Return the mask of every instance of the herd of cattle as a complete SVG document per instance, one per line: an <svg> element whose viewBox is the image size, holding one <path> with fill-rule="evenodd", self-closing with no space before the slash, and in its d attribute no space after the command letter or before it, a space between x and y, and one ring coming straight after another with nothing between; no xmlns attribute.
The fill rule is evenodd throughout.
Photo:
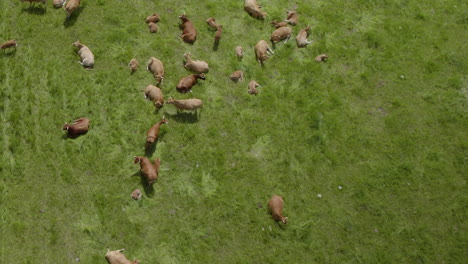
<svg viewBox="0 0 468 264"><path fill-rule="evenodd" d="M177 100L172 97L165 101L162 91L158 86L162 85L164 78L164 67L162 61L152 56L147 64L147 69L154 77L157 85L148 85L144 90L144 97L152 101L158 111L165 103L174 105L178 110L184 110L195 111L203 106L202 100L196 98L181 100ZM180 79L176 87L177 91L181 93L191 92L193 86L197 84L198 79L205 80L205 76L209 71L208 63L204 61L192 60L191 54L184 54L186 62L184 67L194 73ZM271 35L270 40L273 46L283 40L288 41L292 33L292 28L288 25L295 26L298 22L298 15L296 11L287 11L287 17L281 22L272 21L271 24L276 28ZM134 163L139 164L142 175L146 178L149 187L157 180L160 163L159 157L152 163L147 157L135 156ZM63 130L67 130L67 137L75 138L88 132L91 121L87 118L79 118L71 124L64 123ZM194 23L184 14L179 16L182 22L180 26L182 33L178 35L186 43L193 44L197 38L197 32ZM268 208L274 220L286 224L288 219L282 215L283 203L283 197L274 194L268 202ZM80 62L87 70L94 67L94 55L88 47L77 41L73 45L78 49L77 53L81 58ZM257 62L262 65L274 52L265 40L260 40L254 47ZM79 8L80 0L53 0L53 6L57 8L63 7L66 12L66 20ZM163 118L150 128L147 133L145 148L149 149L157 142L160 126L169 122ZM244 10L251 16L258 19L264 19L267 14L261 11L261 6L254 0L244 0ZM108 252L105 257L110 264L123 264L140 263L136 260L130 261L121 253L123 249ZM297 46L302 49L314 41L307 41L310 29L310 25L299 31L296 38ZM161 17L156 13L148 16L145 20L151 33L156 33L159 29L157 25ZM209 27L215 29L215 44L219 44L223 26L217 24L214 18L209 18L205 20ZM243 81L244 75L243 71L237 70L231 74L230 78L235 82ZM255 88L261 86L253 80L248 83L248 93L256 95L259 91ZM0 45L1 50L19 46L14 38ZM136 71L139 64L136 59L132 59L129 64L131 73ZM137 189L132 192L131 197L136 200L142 199L142 191ZM243 56L243 50L242 46L237 46L234 51L240 60ZM314 59L319 62L328 60L327 54L321 54ZM47 0L19 0L23 2L43 3L45 8Z"/></svg>

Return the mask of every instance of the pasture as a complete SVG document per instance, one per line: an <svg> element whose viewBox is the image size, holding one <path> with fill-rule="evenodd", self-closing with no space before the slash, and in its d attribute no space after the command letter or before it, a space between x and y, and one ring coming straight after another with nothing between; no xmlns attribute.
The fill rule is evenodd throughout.
<svg viewBox="0 0 468 264"><path fill-rule="evenodd" d="M466 150L467 146L467 2L459 0L431 1L427 0L313 1L257 0L268 15L265 20L256 20L243 11L243 1L195 0L82 0L80 7L66 22L64 10L38 4L34 6L15 0L1 0L0 5L0 43L16 38L20 46L0 52L0 263L104 263L107 250L125 249L126 257L146 263L463 263L468 259L467 240ZM156 81L144 68L151 55L162 60L166 73L162 87L165 98L201 98L205 104L197 113L177 112L174 106L166 104L159 111L143 97L143 87ZM296 8L300 19L289 42L277 44L274 53L261 68L256 61L253 47L261 38L268 42L273 28L269 22L286 18L285 10ZM192 93L180 94L174 89L179 79L191 73L183 67L184 55L189 51L194 59L207 61L211 68L205 80L194 86ZM135 155L161 159L158 181L149 189L132 160ZM66 139L62 124L84 116L91 120L90 132L75 139ZM289 218L288 225L275 223L267 211L266 204L274 193L285 197L284 214ZM194 23L199 35L192 46L181 41L178 15L185 13ZM96 56L93 70L84 70L72 43L78 40L89 47ZM170 121L161 128L156 148L145 151L146 131L164 116ZM204 21L211 16L223 27L223 34L217 50L213 49L214 33ZM306 25L312 25L309 40L315 41L307 47L298 49L294 37ZM143 19L154 12L160 14L159 32L151 35ZM257 96L246 93L249 80L255 80L261 85ZM244 71L245 81L233 83L228 77L236 70ZM127 65L133 57L141 64L132 76ZM130 193L137 188L144 190L141 201L131 200ZM327 62L319 63L313 59L322 52L330 55ZM244 49L244 58L238 61L234 50L240 44Z"/></svg>

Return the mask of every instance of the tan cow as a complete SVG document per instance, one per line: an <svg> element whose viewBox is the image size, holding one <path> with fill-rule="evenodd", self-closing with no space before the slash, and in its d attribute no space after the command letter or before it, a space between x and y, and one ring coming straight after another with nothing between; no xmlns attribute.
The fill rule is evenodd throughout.
<svg viewBox="0 0 468 264"><path fill-rule="evenodd" d="M282 197L277 195L273 195L268 203L268 207L273 219L278 222L279 221L280 221L285 224L287 224L287 222L288 218L283 216L282 214L283 206L284 201Z"/></svg>

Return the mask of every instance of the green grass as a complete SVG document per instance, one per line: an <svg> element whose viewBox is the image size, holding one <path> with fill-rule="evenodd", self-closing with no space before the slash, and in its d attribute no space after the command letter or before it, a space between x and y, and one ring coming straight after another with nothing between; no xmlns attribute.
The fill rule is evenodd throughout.
<svg viewBox="0 0 468 264"><path fill-rule="evenodd" d="M0 52L0 175L0 263L77 263L103 263L107 249L127 248L126 255L143 263L464 263L467 258L467 197L466 193L467 117L467 60L466 31L468 6L464 1L392 0L362 1L259 1L269 15L265 21L252 20L243 9L241 1L134 1L82 0L80 12L64 24L65 12L49 4L45 14L40 6L30 10L28 2L0 1L0 42L17 37L20 44L16 51ZM300 20L293 33L311 24L313 45L298 50L293 37L287 44L278 44L274 54L262 69L255 61L253 47L259 39L268 40L273 29L268 22L284 19L286 10L297 5ZM155 80L144 69L150 56L162 59L166 72L163 90L166 97L203 99L204 106L197 116L177 113L172 105L166 105L157 113L150 102L144 100L142 89ZM157 149L147 157L161 158L160 178L139 202L133 201L129 196L135 188L144 188L137 165L132 164L134 155L145 155L144 146L147 129L164 115L170 122L162 127ZM193 88L193 94L180 95L174 90L178 80L189 73L182 67L183 55L190 51L193 58L208 61L211 68L206 80ZM62 124L83 116L92 119L89 133L74 140L63 138ZM193 20L199 34L193 47L178 39L178 16L184 12ZM267 212L266 203L274 193L285 198L284 214L290 218L287 226L276 225ZM87 72L77 63L79 59L71 44L78 39L95 53L96 63L93 70ZM219 49L212 51L214 35L203 20L212 16L224 27ZM158 34L149 34L144 18L155 11L161 15ZM229 74L238 69L245 71L246 81L236 84L229 80ZM247 95L247 82L254 79L262 85L257 96ZM140 63L140 69L131 76L126 65L134 56ZM233 49L238 45L244 46L245 59L238 61ZM330 57L327 63L315 63L314 57L326 52Z"/></svg>

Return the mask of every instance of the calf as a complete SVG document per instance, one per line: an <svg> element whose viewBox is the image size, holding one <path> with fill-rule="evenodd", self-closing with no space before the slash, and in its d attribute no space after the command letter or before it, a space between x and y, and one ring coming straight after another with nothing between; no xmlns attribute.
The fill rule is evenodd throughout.
<svg viewBox="0 0 468 264"><path fill-rule="evenodd" d="M201 108L203 104L202 100L193 98L191 99L179 100L175 100L175 99L171 97L165 102L168 104L172 104L179 110L184 110L195 111L200 108Z"/></svg>
<svg viewBox="0 0 468 264"><path fill-rule="evenodd" d="M282 197L277 195L273 195L268 203L268 207L273 219L278 222L279 221L280 221L285 224L287 224L287 222L288 218L283 216L282 217L283 204L284 202Z"/></svg>
<svg viewBox="0 0 468 264"><path fill-rule="evenodd" d="M244 75L243 71L239 70L234 72L233 72L230 77L231 80L235 82L242 81L243 81L243 77Z"/></svg>
<svg viewBox="0 0 468 264"><path fill-rule="evenodd" d="M137 260L135 260L131 261L126 258L124 254L120 253L124 251L124 249L119 249L121 250L110 251L109 249L105 257L105 258L109 264L138 264L141 262Z"/></svg>
<svg viewBox="0 0 468 264"><path fill-rule="evenodd" d="M72 13L78 9L80 4L80 0L70 0L63 5L65 6L63 6L67 14L66 17L67 21L68 20Z"/></svg>
<svg viewBox="0 0 468 264"><path fill-rule="evenodd" d="M147 134L146 143L145 147L148 149L155 141L157 141L161 125L164 124L168 123L168 120L164 118L163 119L154 125L148 130Z"/></svg>
<svg viewBox="0 0 468 264"><path fill-rule="evenodd" d="M268 13L262 12L260 10L261 6L258 4L257 4L256 0L245 0L244 5L244 10L251 16L258 19L264 19L267 14Z"/></svg>
<svg viewBox="0 0 468 264"><path fill-rule="evenodd" d="M149 21L148 26L150 33L158 33L156 32L160 29L159 28L156 23L152 22L150 22Z"/></svg>
<svg viewBox="0 0 468 264"><path fill-rule="evenodd" d="M216 23L214 18L211 17L205 20L205 21L208 25L211 28L216 30L217 28L218 30L219 25Z"/></svg>
<svg viewBox="0 0 468 264"><path fill-rule="evenodd" d="M54 8L58 8L62 7L65 3L65 0L53 0L53 6Z"/></svg>
<svg viewBox="0 0 468 264"><path fill-rule="evenodd" d="M280 22L272 21L271 24L276 28L285 27L289 24L288 23L284 21Z"/></svg>
<svg viewBox="0 0 468 264"><path fill-rule="evenodd" d="M160 160L159 158L155 160L154 164L152 164L150 160L145 157L134 156L134 164L140 163L140 170L147 180L148 185L151 185L157 180L158 176L158 172L160 165Z"/></svg>
<svg viewBox="0 0 468 264"><path fill-rule="evenodd" d="M145 98L151 101L153 101L154 105L158 110L163 107L164 101L164 97L161 89L153 85L147 85L144 90Z"/></svg>
<svg viewBox="0 0 468 264"><path fill-rule="evenodd" d="M258 93L258 89L257 91L256 87L262 87L255 81L253 80L249 82L248 87L248 93L250 94L257 95Z"/></svg>
<svg viewBox="0 0 468 264"><path fill-rule="evenodd" d="M94 65L94 56L93 54L88 47L82 44L78 41L72 44L72 45L78 48L78 53L81 59L80 64L84 66L86 68L92 68Z"/></svg>
<svg viewBox="0 0 468 264"><path fill-rule="evenodd" d="M131 197L135 200L140 200L142 196L142 193L140 189L136 189L132 192Z"/></svg>
<svg viewBox="0 0 468 264"><path fill-rule="evenodd" d="M221 38L222 30L223 26L221 25L219 25L215 33L215 41L216 45L219 44L220 38Z"/></svg>
<svg viewBox="0 0 468 264"><path fill-rule="evenodd" d="M184 77L180 79L178 84L176 87L177 91L178 91L181 93L186 93L190 91L191 93L191 88L196 84L198 79L205 80L205 76L204 73L199 73L201 74L194 74Z"/></svg>
<svg viewBox="0 0 468 264"><path fill-rule="evenodd" d="M156 23L160 21L160 16L157 14L155 13L151 15L147 17L146 17L145 21L146 23L150 23L151 22Z"/></svg>
<svg viewBox="0 0 468 264"><path fill-rule="evenodd" d="M237 46L235 49L237 57L239 58L237 59L242 59L243 55L243 48L241 46Z"/></svg>
<svg viewBox="0 0 468 264"><path fill-rule="evenodd" d="M71 138L75 138L79 136L87 133L89 129L90 121L88 118L80 118L76 120L71 125L67 123L63 126L63 130L67 130L67 136Z"/></svg>
<svg viewBox="0 0 468 264"><path fill-rule="evenodd" d="M154 57L151 57L149 61L148 60L147 70L153 74L153 76L158 84L162 85L163 80L164 76L164 67L162 62L158 59Z"/></svg>
<svg viewBox="0 0 468 264"><path fill-rule="evenodd" d="M182 34L178 35L183 39L184 42L192 44L196 41L197 33L195 28L191 20L189 20L187 16L185 14L178 17L182 20L182 25L181 23L180 27L182 30Z"/></svg>
<svg viewBox="0 0 468 264"><path fill-rule="evenodd" d="M198 60L193 61L191 58L191 54L189 53L185 54L184 55L184 56L186 60L184 67L194 72L199 73L206 73L209 71L209 67L207 62Z"/></svg>
<svg viewBox="0 0 468 264"><path fill-rule="evenodd" d="M271 35L270 40L271 41L273 45L285 39L285 43L288 41L291 36L292 32L292 29L289 27L279 27L281 28L277 28Z"/></svg>
<svg viewBox="0 0 468 264"><path fill-rule="evenodd" d="M139 65L137 60L133 58L128 65L129 69L130 67L131 73L134 73L137 69L138 65Z"/></svg>
<svg viewBox="0 0 468 264"><path fill-rule="evenodd" d="M298 16L296 11L287 11L287 18L283 21L286 22L291 25L296 25L298 20Z"/></svg>
<svg viewBox="0 0 468 264"><path fill-rule="evenodd" d="M303 48L307 46L309 44L314 42L312 41L308 41L307 38L309 34L310 28L310 26L309 26L305 28L300 30L300 31L296 37L297 46L300 48Z"/></svg>
<svg viewBox="0 0 468 264"><path fill-rule="evenodd" d="M326 54L322 54L318 55L315 59L315 61L320 62L324 62L328 59L328 55Z"/></svg>
<svg viewBox="0 0 468 264"><path fill-rule="evenodd" d="M18 44L16 39L12 40L7 41L0 45L0 49L4 50L8 48L14 47L16 50L16 48L18 45Z"/></svg>
<svg viewBox="0 0 468 264"><path fill-rule="evenodd" d="M261 65L270 57L267 55L271 55L274 54L273 50L269 47L266 41L262 40L261 40L255 45L255 49L256 59Z"/></svg>

